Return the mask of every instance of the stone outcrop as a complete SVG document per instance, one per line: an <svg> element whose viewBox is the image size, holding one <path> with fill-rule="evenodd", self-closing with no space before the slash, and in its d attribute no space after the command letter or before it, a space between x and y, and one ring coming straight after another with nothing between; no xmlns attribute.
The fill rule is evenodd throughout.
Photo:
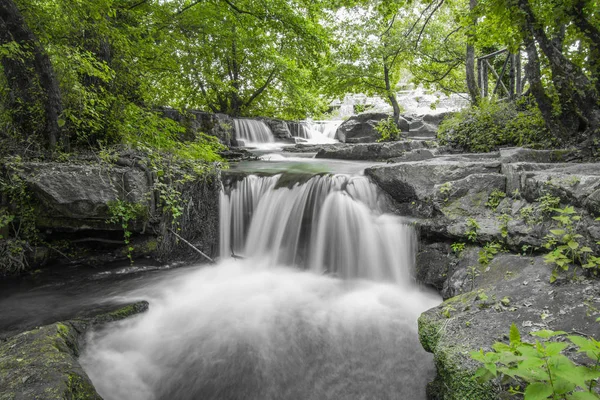
<svg viewBox="0 0 600 400"><path fill-rule="evenodd" d="M600 336L600 326L591 314L600 306L600 280L563 281L560 285L549 283L550 270L544 263L541 257L527 257L515 255L500 254L486 267L480 267L476 274L460 268L451 278L451 285L463 292L446 301L439 306L422 314L419 320L419 333L421 342L426 350L433 353L438 374L436 378L428 387L428 398L433 399L456 400L471 400L511 398L498 383L480 383L472 378L480 365L469 356L470 351L491 351L491 345L497 341L505 342L512 322L518 326L524 341L534 343L536 338L528 334L541 329L560 330L570 333L576 332L596 337ZM566 352L567 356L578 362L586 362L574 352Z"/></svg>
<svg viewBox="0 0 600 400"><path fill-rule="evenodd" d="M183 139L189 141L193 141L198 133L204 133L218 138L223 145L231 146L234 135L234 126L233 119L229 116L225 114L215 113L211 113L195 110L187 110L182 112L172 109L161 109L163 115L180 123L187 128Z"/></svg>
<svg viewBox="0 0 600 400"><path fill-rule="evenodd" d="M194 251L180 241L176 240L168 230L171 225L171 209L162 207L166 196L178 195L171 202L181 208L181 214L178 218L180 234L210 256L215 256L218 251L218 204L220 183L217 175L205 175L179 183L173 181L169 188L133 154L124 154L113 164L93 162L67 163L24 162L17 165L15 171L24 184L38 236L43 241L36 247L27 246L26 261L31 269L57 261L94 265L125 259L152 256L167 261L176 258L180 260L200 261ZM0 268L0 275L14 273L13 269ZM129 213L125 227L119 213ZM131 234L127 246L124 240L125 230ZM8 199L1 200L11 209ZM127 207L133 207L131 212Z"/></svg>
<svg viewBox="0 0 600 400"><path fill-rule="evenodd" d="M374 143L381 137L380 133L375 130L375 128L380 121L387 119L390 115L383 113L363 113L349 118L340 125L336 133L336 138L344 143ZM408 121L401 117L400 116L398 123L400 130L404 132L408 131L409 127Z"/></svg>
<svg viewBox="0 0 600 400"><path fill-rule="evenodd" d="M0 343L0 399L13 400L38 399L53 400L78 399L101 400L92 383L78 361L80 340L85 332L92 327L106 323L120 320L148 310L148 302L140 301L105 313L87 318L55 323L18 334Z"/></svg>
<svg viewBox="0 0 600 400"><path fill-rule="evenodd" d="M581 236L576 239L578 248L589 247L593 254L599 254L600 223L594 219L599 214L600 164L577 164L565 162L573 157L572 152L542 152L525 149L508 149L485 157L478 155L436 155L433 159L376 166L365 170L367 174L394 199L401 214L417 217L421 236L421 247L417 256L416 277L418 281L439 291L445 300L443 304L422 314L419 323L420 338L424 348L434 354L438 375L428 388L428 398L464 400L510 398L500 383L480 383L472 378L480 364L471 359L469 352L483 348L488 352L495 341L504 341L511 324L517 324L525 340L531 342L536 339L528 333L542 329L573 331L596 337L600 334L600 325L595 322L600 304L600 281L590 272L572 264L567 273L543 258L550 251L544 247L552 230L559 228L556 217L566 206L571 206L572 229ZM566 352L577 363L586 362L574 352ZM553 285L550 280L554 268L559 279Z"/></svg>
<svg viewBox="0 0 600 400"><path fill-rule="evenodd" d="M413 160L420 159L432 158L434 154L425 149L431 148L435 148L435 144L431 142L421 141L398 141L394 142L371 143L351 144L344 144L332 146L321 146L315 158L339 159L350 160L364 160L377 161L388 160L394 158L403 158Z"/></svg>
<svg viewBox="0 0 600 400"><path fill-rule="evenodd" d="M291 139L292 135L287 121L277 119L263 118L259 119L265 122L272 132L275 138L280 139Z"/></svg>

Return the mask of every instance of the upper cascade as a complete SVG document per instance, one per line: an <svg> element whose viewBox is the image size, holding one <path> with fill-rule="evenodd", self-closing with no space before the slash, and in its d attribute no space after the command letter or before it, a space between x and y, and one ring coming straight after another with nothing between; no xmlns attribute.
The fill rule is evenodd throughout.
<svg viewBox="0 0 600 400"><path fill-rule="evenodd" d="M307 123L309 131L316 132L330 139L335 139L336 133L338 128L343 121L341 120L331 120L329 121L311 121Z"/></svg>
<svg viewBox="0 0 600 400"><path fill-rule="evenodd" d="M283 184L280 175L268 177L249 176L235 183L230 189L221 193L221 230L220 251L223 258L235 255L262 259L273 265L294 265L321 273L327 273L350 279L357 278L391 282L409 285L412 281L411 274L414 264L417 242L415 229L411 224L399 217L384 212L388 209L388 199L364 176L329 175L315 176L303 183Z"/></svg>
<svg viewBox="0 0 600 400"><path fill-rule="evenodd" d="M270 128L263 121L250 119L234 119L234 132L236 139L240 139L244 141L244 144L255 143L269 143L274 142L274 137Z"/></svg>

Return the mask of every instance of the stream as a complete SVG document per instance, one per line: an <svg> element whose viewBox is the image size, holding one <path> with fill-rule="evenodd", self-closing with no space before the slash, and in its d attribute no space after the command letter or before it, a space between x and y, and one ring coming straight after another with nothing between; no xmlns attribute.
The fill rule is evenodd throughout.
<svg viewBox="0 0 600 400"><path fill-rule="evenodd" d="M193 266L162 265L149 261L137 261L133 266L117 264L88 270L69 267L39 274L17 286L1 287L0 308L4 309L0 330L2 336L75 315L84 310L145 299L150 302L150 311L88 333L80 361L103 399L249 399L425 399L425 386L435 375L432 355L423 351L418 341L417 320L420 313L442 302L438 295L418 286L413 277L418 235L411 221L392 214L388 198L361 173L370 163L313 159L314 154L287 154L271 144L258 152L264 161L240 163L232 167L234 178L225 177L220 202L220 260L215 266Z"/></svg>

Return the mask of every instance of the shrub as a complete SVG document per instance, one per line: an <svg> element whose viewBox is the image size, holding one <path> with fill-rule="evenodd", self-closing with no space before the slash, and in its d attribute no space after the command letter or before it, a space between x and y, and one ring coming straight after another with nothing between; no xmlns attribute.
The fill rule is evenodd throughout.
<svg viewBox="0 0 600 400"><path fill-rule="evenodd" d="M535 148L545 148L552 147L556 144L549 136L539 109L534 105L527 102L526 98L517 103L507 102L500 103L492 102L482 102L479 106L466 109L443 121L439 127L438 138L442 145L448 145L468 151L479 152L489 152L504 146L527 146Z"/></svg>
<svg viewBox="0 0 600 400"><path fill-rule="evenodd" d="M392 117L388 117L387 119L379 121L379 123L375 126L375 130L380 133L381 137L377 142L390 141L395 141L400 138L401 132L396 122Z"/></svg>

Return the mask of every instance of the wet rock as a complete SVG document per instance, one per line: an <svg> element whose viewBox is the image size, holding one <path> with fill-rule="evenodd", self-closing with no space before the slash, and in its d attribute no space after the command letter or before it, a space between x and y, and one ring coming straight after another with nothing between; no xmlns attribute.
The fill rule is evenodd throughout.
<svg viewBox="0 0 600 400"><path fill-rule="evenodd" d="M24 163L22 177L27 183L36 198L42 206L39 211L41 218L46 217L51 220L62 219L76 221L76 224L85 225L87 229L106 229L108 225L105 221L110 218L109 205L118 200L141 204L147 204L151 188L145 173L139 169L122 167L107 167L100 165L82 165L51 163Z"/></svg>
<svg viewBox="0 0 600 400"><path fill-rule="evenodd" d="M316 158L342 159L349 160L370 160L374 161L383 160L387 160L391 158L403 156L408 152L419 149L424 149L432 145L423 141L397 141L395 142L389 142L362 144L347 144L334 146L322 147L317 153ZM432 158L433 154L429 158L425 152L420 159ZM418 155L418 153L412 155Z"/></svg>
<svg viewBox="0 0 600 400"><path fill-rule="evenodd" d="M566 149L550 150L537 150L517 147L519 148L512 148L500 149L500 162L505 163L527 162L530 163L564 163L579 158L578 152L575 150Z"/></svg>
<svg viewBox="0 0 600 400"><path fill-rule="evenodd" d="M79 364L78 359L80 351L79 342L84 332L92 326L120 320L148 309L148 302L142 301L122 307L87 318L56 323L18 334L0 343L0 399L40 399L51 400L78 399L101 400L88 376Z"/></svg>
<svg viewBox="0 0 600 400"><path fill-rule="evenodd" d="M444 284L448 279L447 275L449 270L456 259L452 254L450 245L446 243L432 243L423 245L417 254L416 261L416 276L417 282L430 286L439 291L443 290Z"/></svg>
<svg viewBox="0 0 600 400"><path fill-rule="evenodd" d="M282 139L291 139L292 135L287 121L280 120L276 119L266 118L259 118L264 122L265 122L272 132L275 138Z"/></svg>
<svg viewBox="0 0 600 400"><path fill-rule="evenodd" d="M380 133L375 130L375 126L382 120L387 119L389 115L384 113L364 113L352 117L342 123L338 128L336 134L336 138L342 142L347 143L374 143L381 137Z"/></svg>
<svg viewBox="0 0 600 400"><path fill-rule="evenodd" d="M590 307L596 310L600 303L600 281L573 281L566 279L559 285L549 283L551 268L545 265L541 257L526 257L500 254L487 267L479 268L476 275L464 269L457 270L451 280L464 293L447 300L441 305L422 314L419 320L419 335L423 347L434 354L437 371L437 379L428 386L428 397L438 399L466 400L496 399L506 395L499 385L491 382L479 383L472 378L480 364L470 358L469 352L481 349L490 352L493 342L504 341L512 322L518 326L524 340L532 342L536 339L528 334L539 329L563 330L567 332L577 331L597 338L600 333L600 327L589 313ZM570 359L577 357L576 352L565 352Z"/></svg>
<svg viewBox="0 0 600 400"><path fill-rule="evenodd" d="M414 200L429 201L436 195L436 185L465 178L470 175L496 173L500 172L500 164L496 162L449 162L433 159L415 163L401 163L372 167L365 170L365 174L369 176L396 200L401 203Z"/></svg>

